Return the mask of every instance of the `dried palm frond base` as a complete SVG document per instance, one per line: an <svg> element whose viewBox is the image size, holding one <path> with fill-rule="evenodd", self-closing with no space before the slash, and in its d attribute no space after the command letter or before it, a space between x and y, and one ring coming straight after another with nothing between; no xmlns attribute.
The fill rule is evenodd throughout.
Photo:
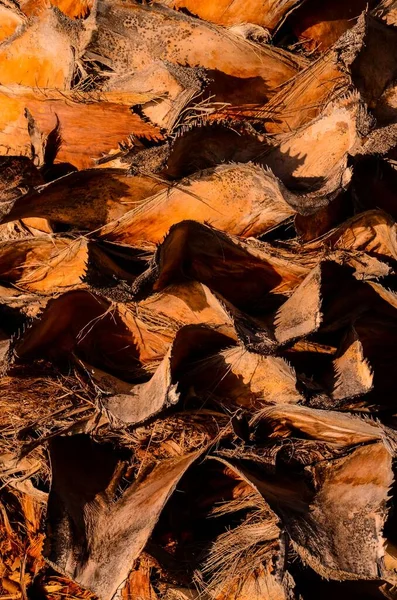
<svg viewBox="0 0 397 600"><path fill-rule="evenodd" d="M217 0L0 0L0 600L356 600L397 600L397 422L396 399L397 323L397 2L393 0Z"/></svg>

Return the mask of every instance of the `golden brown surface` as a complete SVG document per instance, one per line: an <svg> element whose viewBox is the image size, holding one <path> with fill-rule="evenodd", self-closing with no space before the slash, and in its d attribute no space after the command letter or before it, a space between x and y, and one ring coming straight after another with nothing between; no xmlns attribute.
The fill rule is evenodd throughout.
<svg viewBox="0 0 397 600"><path fill-rule="evenodd" d="M188 0L0 0L0 600L335 600L397 600L396 466L397 214L397 34L394 1L270 0L266 2Z"/></svg>

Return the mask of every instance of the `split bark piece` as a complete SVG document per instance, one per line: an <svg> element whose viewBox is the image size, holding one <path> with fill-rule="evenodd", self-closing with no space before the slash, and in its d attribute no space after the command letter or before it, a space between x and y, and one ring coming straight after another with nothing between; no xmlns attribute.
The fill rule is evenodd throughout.
<svg viewBox="0 0 397 600"><path fill-rule="evenodd" d="M137 303L129 303L123 311L122 305L118 308L133 331L142 364L151 369L158 361L163 359L178 330L185 325L194 325L205 324L211 327L233 339L237 339L233 318L218 298L202 283L188 281L181 284L170 285L161 292Z"/></svg>
<svg viewBox="0 0 397 600"><path fill-rule="evenodd" d="M141 367L133 334L121 317L115 304L85 289L72 292L68 292L57 298L49 301L43 313L22 336L15 344L15 353L19 360L27 361L44 356L53 360L69 360L74 353L80 358L127 381L146 374Z"/></svg>
<svg viewBox="0 0 397 600"><path fill-rule="evenodd" d="M270 245L244 241L193 221L186 221L173 226L165 239L156 252L149 270L137 279L132 290L138 297L163 290L169 284L190 278L202 282L236 307L249 313L257 311L273 301L269 294L285 293L295 287L304 278L308 271L307 266L291 264L290 255L287 259L273 251Z"/></svg>
<svg viewBox="0 0 397 600"><path fill-rule="evenodd" d="M383 542L383 528L387 514L387 500L393 477L390 454L383 443L376 443L356 449L348 456L307 468L316 485L316 495L310 506L307 525L301 525L306 520L298 517L288 527L296 549L304 561L321 575L339 580L358 579L376 579L382 576ZM313 531L314 537L310 536L309 547L306 546L308 531ZM320 538L322 543L316 544Z"/></svg>
<svg viewBox="0 0 397 600"><path fill-rule="evenodd" d="M346 222L320 238L304 245L304 249L313 251L324 245L333 250L338 250L359 251L375 257L381 260L385 258L390 259L397 260L397 234L394 220L387 213L380 210L368 210L353 217L346 221Z"/></svg>
<svg viewBox="0 0 397 600"><path fill-rule="evenodd" d="M337 401L354 398L368 393L373 389L374 379L374 373L371 365L365 355L363 345L354 327L352 327L345 338L337 356L333 362L335 374L335 381L332 396Z"/></svg>
<svg viewBox="0 0 397 600"><path fill-rule="evenodd" d="M375 423L329 411L323 411L294 406L286 407L277 406L264 410L271 436L304 436L344 449L345 456L327 460L322 460L304 469L303 474L294 474L292 466L287 474L281 474L271 479L256 471L255 481L258 488L281 519L291 538L294 546L303 561L323 577L339 580L372 579L382 578L383 537L382 532L387 513L388 492L393 481L391 454L383 440L386 433ZM361 442L367 445L355 447Z"/></svg>
<svg viewBox="0 0 397 600"><path fill-rule="evenodd" d="M228 406L232 405L250 410L258 410L266 404L281 403L285 404L301 402L303 399L297 388L296 376L293 368L281 357L263 356L248 351L240 346L227 349L207 358L197 365L193 364L186 372L181 380L181 384L193 386L195 393L212 398L217 398Z"/></svg>
<svg viewBox="0 0 397 600"><path fill-rule="evenodd" d="M313 270L278 310L274 318L274 326L275 338L281 345L311 334L319 330L326 331L336 331L349 324L369 309L375 309L387 311L390 316L394 315L395 308L382 298L381 294L367 282L359 281L353 276L350 268L339 265L335 262L324 261ZM344 287L343 298L339 293L342 283Z"/></svg>
<svg viewBox="0 0 397 600"><path fill-rule="evenodd" d="M354 448L355 445L381 442L385 435L383 427L371 420L366 420L360 417L351 416L340 412L316 409L300 406L294 406L289 404L269 407L264 409L254 417L254 421L260 424L255 440L259 443L265 432L272 438L302 437L333 445L345 449Z"/></svg>
<svg viewBox="0 0 397 600"><path fill-rule="evenodd" d="M7 210L4 215L2 222L8 222L22 218L31 217L44 217L56 223L67 224L79 229L95 230L127 213L135 205L146 198L151 196L165 187L162 183L145 176L130 176L122 169L93 169L73 173L39 188L24 196L20 196L12 203L8 203L3 210Z"/></svg>
<svg viewBox="0 0 397 600"><path fill-rule="evenodd" d="M70 163L81 169L95 166L95 160L114 149L131 134L152 139L160 137L159 130L142 119L131 111L131 106L154 99L152 94L126 93L109 92L100 94L79 92L60 92L54 89L48 89L48 85L45 81L38 90L35 83L33 88L15 85L0 86L0 154L11 154L31 156L31 144L25 112L26 108L32 116L38 130L46 137L57 129L61 140L56 156L58 161ZM103 128L98 128L98 122L103 124Z"/></svg>
<svg viewBox="0 0 397 600"><path fill-rule="evenodd" d="M278 146L263 157L276 176L280 178L289 189L309 189L324 188L323 193L330 193L343 188L350 179L350 172L346 170L348 154L353 152L362 144L362 132L368 130L369 123L363 106L357 94L353 94L329 104L319 117L298 131L288 134L281 134L277 136Z"/></svg>
<svg viewBox="0 0 397 600"><path fill-rule="evenodd" d="M312 333L318 329L322 321L321 304L322 297L320 284L322 267L317 267L307 277L297 289L293 295L280 307L275 317L275 335L279 343L286 343L306 336Z"/></svg>
<svg viewBox="0 0 397 600"><path fill-rule="evenodd" d="M22 561L17 559L15 555L24 552L26 557L25 563L29 562L34 570L43 568L43 560L38 550L42 544L43 536L40 530L40 522L42 518L44 506L35 499L23 492L13 489L8 496L8 502L20 519L25 522L26 531L22 535L15 523L8 519L5 507L6 501L2 497L2 520L4 524L2 528L2 567L1 584L4 592L8 591L13 595L22 595L22 591L30 584L30 576L27 572Z"/></svg>
<svg viewBox="0 0 397 600"><path fill-rule="evenodd" d="M151 379L146 383L134 386L128 393L120 393L104 399L103 403L110 416L123 425L135 425L144 421L175 404L179 401L178 382L186 362L194 357L197 360L209 354L215 348L222 348L233 344L234 340L226 336L216 329L203 325L192 325L183 327L176 333L173 343Z"/></svg>
<svg viewBox="0 0 397 600"><path fill-rule="evenodd" d="M97 595L102 600L111 600L130 572L133 562L140 554L147 542L163 508L185 472L205 450L161 462L148 474L128 488L119 499L115 499L115 489L121 474L119 460L116 454L109 449L93 442L86 435L52 439L50 446L52 481L47 514L47 542L46 556L51 565Z"/></svg>
<svg viewBox="0 0 397 600"><path fill-rule="evenodd" d="M146 200L117 221L110 223L100 231L100 235L106 239L143 248L149 248L162 241L171 226L178 222L190 219L211 225L225 232L246 237L260 235L296 212L289 202L290 194L283 185L271 173L253 165L233 164L198 173L194 176L182 181Z"/></svg>
<svg viewBox="0 0 397 600"><path fill-rule="evenodd" d="M382 311L377 312L373 311L364 315L356 321L354 327L357 338L356 344L360 346L362 354L364 366L367 364L372 375L372 385L366 390L368 395L363 397L363 401L366 405L383 408L393 406L394 387L392 375L395 358L395 347L394 343L397 327L397 321ZM395 302L397 297L393 293Z"/></svg>
<svg viewBox="0 0 397 600"><path fill-rule="evenodd" d="M15 284L20 289L43 294L51 294L71 288L82 286L83 279L86 273L88 260L88 252L87 241L83 239L71 239L51 236L45 237L29 238L22 240L0 243L0 279Z"/></svg>

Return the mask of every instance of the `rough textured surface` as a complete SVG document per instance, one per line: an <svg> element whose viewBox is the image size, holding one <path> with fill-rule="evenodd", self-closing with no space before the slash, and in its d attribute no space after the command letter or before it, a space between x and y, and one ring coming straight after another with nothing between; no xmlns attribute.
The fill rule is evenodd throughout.
<svg viewBox="0 0 397 600"><path fill-rule="evenodd" d="M0 0L0 600L323 600L397 600L396 467L397 212L397 82L395 1L388 0L297 0L241 1L169 0Z"/></svg>

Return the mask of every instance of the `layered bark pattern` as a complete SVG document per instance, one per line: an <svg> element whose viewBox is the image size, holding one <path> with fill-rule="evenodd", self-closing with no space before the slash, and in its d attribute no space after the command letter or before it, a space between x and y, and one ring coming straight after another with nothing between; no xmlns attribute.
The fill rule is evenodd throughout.
<svg viewBox="0 0 397 600"><path fill-rule="evenodd" d="M395 362L397 358L397 3L393 1L213 0L0 0L0 599L248 600L397 599Z"/></svg>

